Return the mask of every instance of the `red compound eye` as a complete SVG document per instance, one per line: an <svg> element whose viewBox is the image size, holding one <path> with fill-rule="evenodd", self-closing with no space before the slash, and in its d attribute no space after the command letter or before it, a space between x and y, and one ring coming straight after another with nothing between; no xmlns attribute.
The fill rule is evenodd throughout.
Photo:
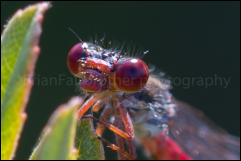
<svg viewBox="0 0 241 161"><path fill-rule="evenodd" d="M125 61L120 62L116 67L115 76L115 82L118 89L123 91L131 93L136 92L143 88L147 81L149 76L149 71L147 65L141 60L136 58L132 58Z"/></svg>
<svg viewBox="0 0 241 161"><path fill-rule="evenodd" d="M77 75L79 72L79 64L80 62L78 61L82 58L83 58L87 57L87 53L86 52L82 47L82 43L80 42L73 46L68 54L67 64L68 64L69 69L73 75Z"/></svg>

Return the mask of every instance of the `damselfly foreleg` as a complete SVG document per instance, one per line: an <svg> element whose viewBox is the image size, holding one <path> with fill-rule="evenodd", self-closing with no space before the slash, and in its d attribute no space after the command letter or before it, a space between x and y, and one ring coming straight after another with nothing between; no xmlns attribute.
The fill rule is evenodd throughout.
<svg viewBox="0 0 241 161"><path fill-rule="evenodd" d="M82 104L78 111L78 117L79 119L82 118L82 117L92 106L94 104L99 100L103 98L107 95L108 95L108 92L104 92L106 93L98 93L94 94L89 98L87 98L89 99L85 101L83 105Z"/></svg>

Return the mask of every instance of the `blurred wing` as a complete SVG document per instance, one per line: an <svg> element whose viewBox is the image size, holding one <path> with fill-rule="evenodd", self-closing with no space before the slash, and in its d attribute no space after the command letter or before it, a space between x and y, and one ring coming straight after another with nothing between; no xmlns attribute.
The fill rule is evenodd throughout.
<svg viewBox="0 0 241 161"><path fill-rule="evenodd" d="M174 141L178 143L181 148L190 156L194 159L198 159L202 160L206 159L210 159L214 160L223 159L233 160L240 159L240 139L236 137L230 135L215 125L210 121L199 111L195 109L188 105L178 101L174 101L176 105L176 113L174 117L170 119L168 125L169 131L169 135Z"/></svg>
<svg viewBox="0 0 241 161"><path fill-rule="evenodd" d="M135 128L135 134L140 143L143 140L150 139L157 140L157 136L161 136L160 134L167 135L173 142L177 143L181 150L194 159L240 159L240 139L230 135L216 126L210 121L199 111L185 104L174 99L169 91L170 87L169 83L164 79L151 75L145 88L136 94L128 95L123 99L123 104L127 107L129 107L129 111L132 116ZM167 145L164 141L160 147Z"/></svg>

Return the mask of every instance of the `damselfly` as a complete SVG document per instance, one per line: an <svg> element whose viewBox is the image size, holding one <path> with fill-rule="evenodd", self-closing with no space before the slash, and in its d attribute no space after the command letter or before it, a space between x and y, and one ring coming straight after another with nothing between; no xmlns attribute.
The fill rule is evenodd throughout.
<svg viewBox="0 0 241 161"><path fill-rule="evenodd" d="M128 57L123 49L106 49L96 44L81 41L73 46L68 55L68 67L73 75L80 78L80 86L85 92L90 94L79 109L78 114L79 118L88 117L97 121L96 133L99 139L108 144L109 147L118 152L119 159L136 159L136 152L134 143L134 139L147 149L147 152L153 157L157 159L240 159L240 139L228 134L214 126L200 113L187 105L177 101L172 96L169 90L170 88L169 81L158 75L150 73L147 65L141 59L133 57ZM111 143L102 137L105 126L116 134L116 145ZM91 107L93 112L98 112L102 107L103 110L98 120L91 115L84 115Z"/></svg>

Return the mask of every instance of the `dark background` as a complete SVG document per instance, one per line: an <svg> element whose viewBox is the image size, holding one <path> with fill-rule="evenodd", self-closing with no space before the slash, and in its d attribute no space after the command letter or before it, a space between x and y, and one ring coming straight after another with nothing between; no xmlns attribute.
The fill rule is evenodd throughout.
<svg viewBox="0 0 241 161"><path fill-rule="evenodd" d="M43 127L51 114L59 104L66 102L71 96L79 94L75 84L71 85L66 84L66 78L73 78L69 72L66 65L66 57L69 50L78 41L74 36L67 28L70 27L78 33L83 40L87 40L96 35L104 35L108 38L116 40L120 42L134 42L142 48L150 50L150 53L143 58L148 64L152 64L169 75L172 78L193 78L200 77L204 78L217 76L232 80L227 88L217 85L205 88L205 86L191 85L188 89L183 85L174 84L173 95L179 99L192 105L200 109L217 124L232 134L240 136L240 2L53 2L52 7L47 13L43 25L43 32L41 36L41 54L38 61L35 74L35 82L27 109L28 119L25 125L16 157L19 159L27 159L33 147L36 142ZM18 8L22 8L34 2L1 2L1 25L2 27ZM45 85L40 82L45 78L57 78L60 76L64 78L61 82Z"/></svg>

